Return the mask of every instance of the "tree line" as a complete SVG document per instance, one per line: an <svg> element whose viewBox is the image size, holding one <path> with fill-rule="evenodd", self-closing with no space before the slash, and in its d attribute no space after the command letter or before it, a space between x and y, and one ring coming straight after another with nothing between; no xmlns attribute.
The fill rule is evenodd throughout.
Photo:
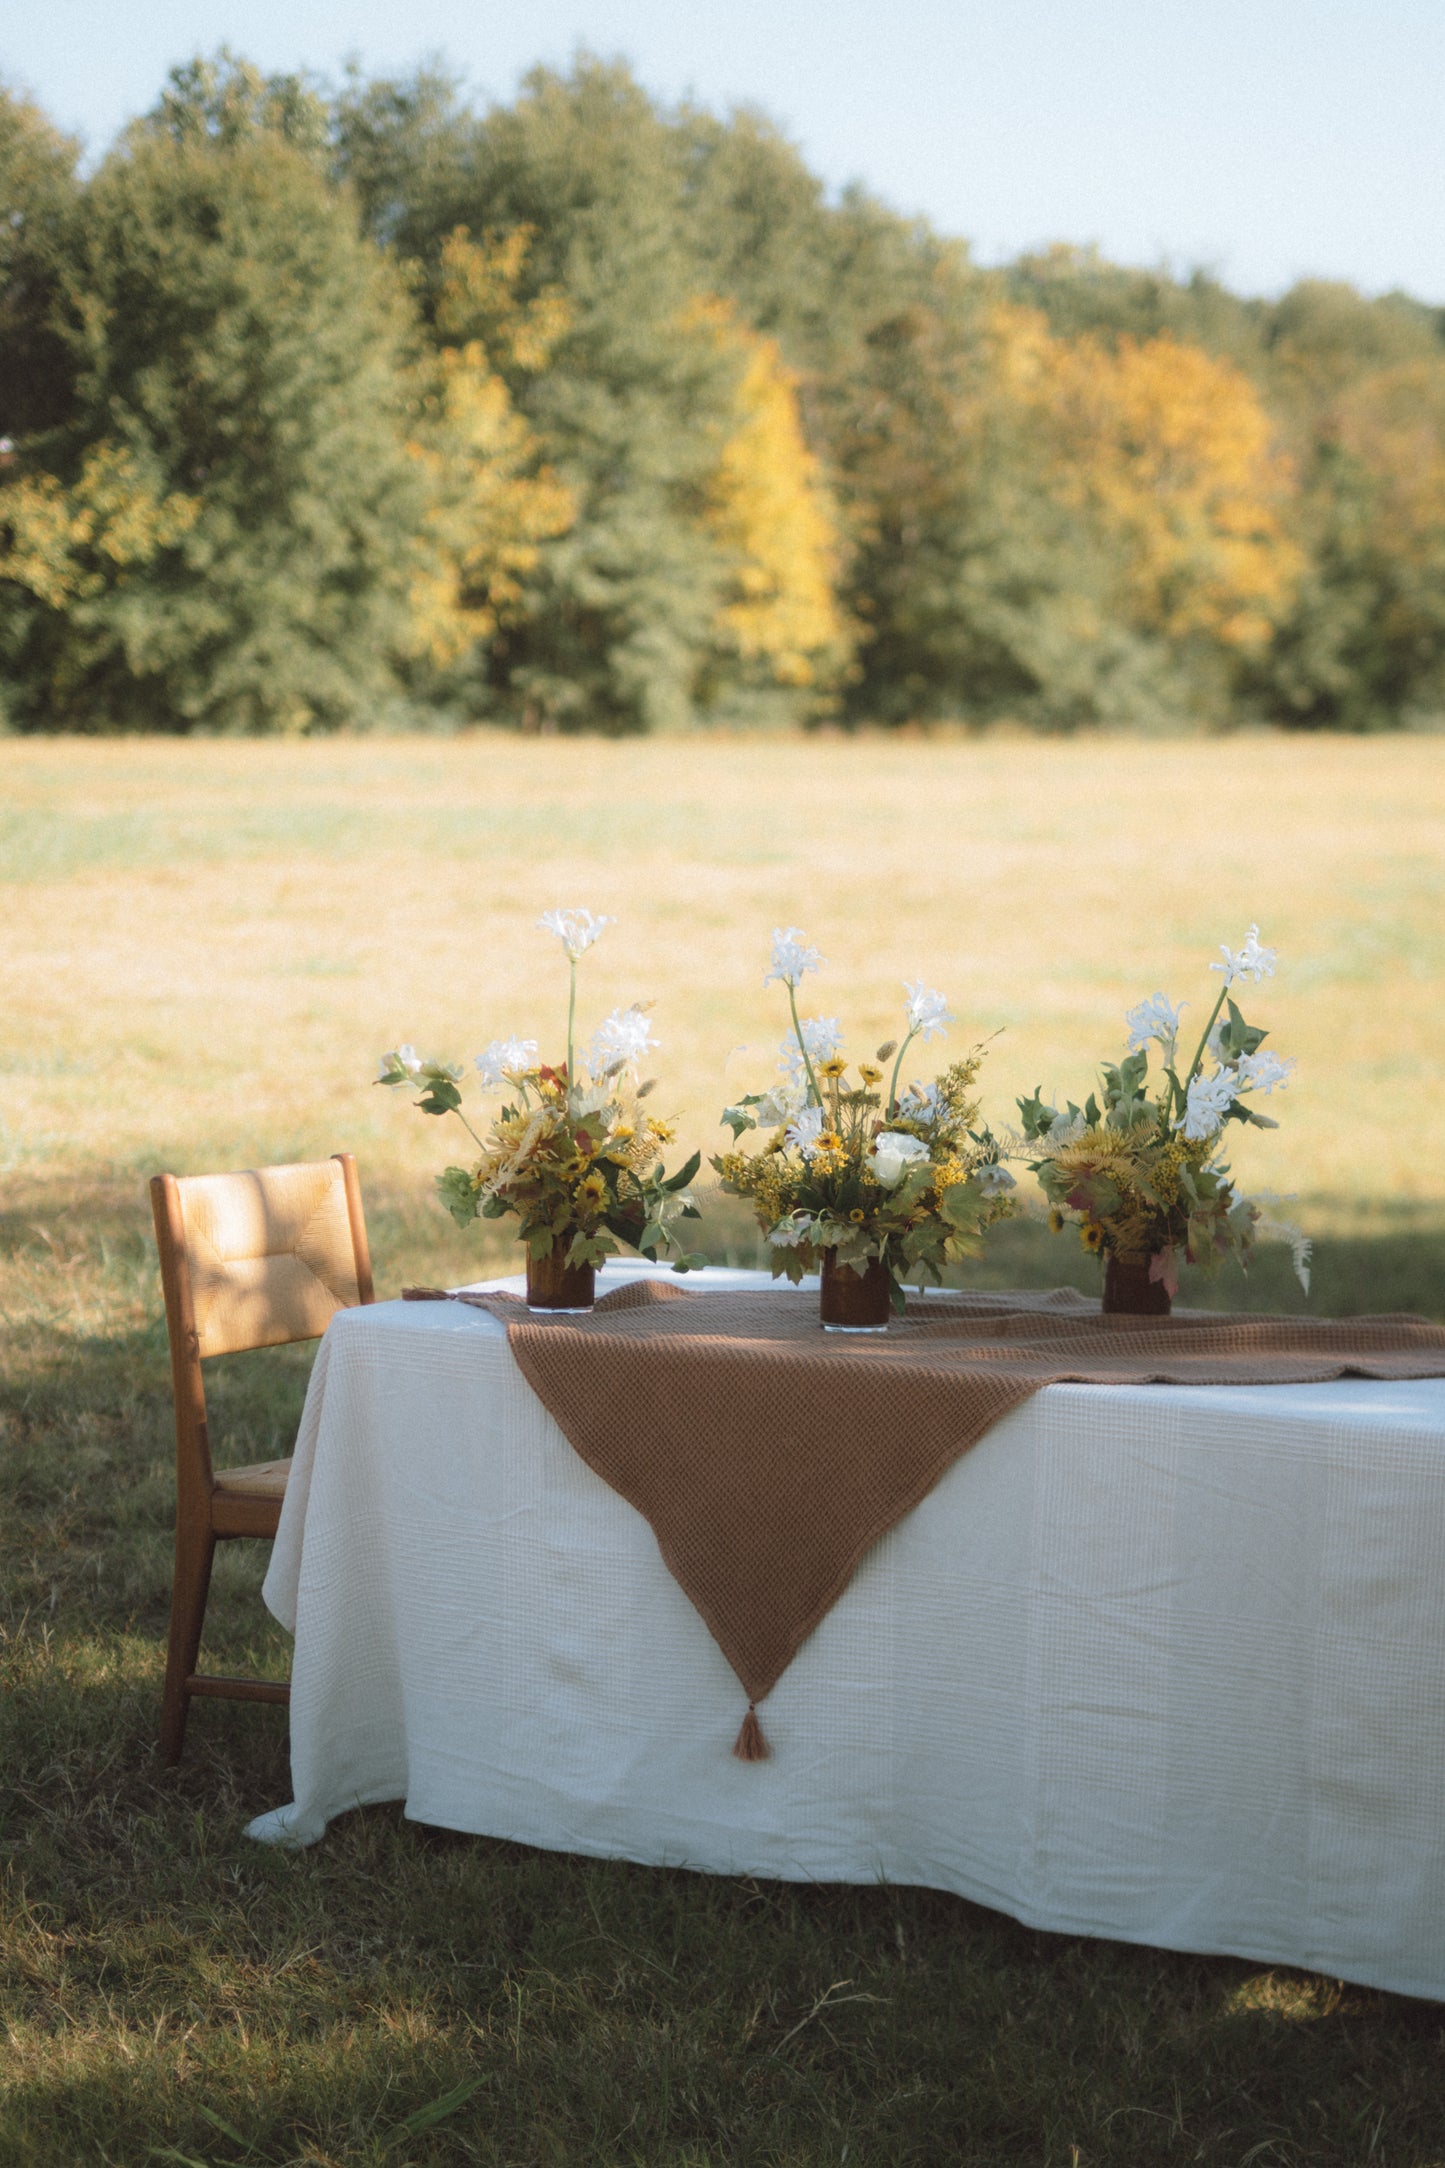
<svg viewBox="0 0 1445 2168"><path fill-rule="evenodd" d="M532 729L1013 720L1038 727L1419 726L1445 714L1445 310L1313 281L1274 301L1240 299L1204 272L1181 281L1064 246L985 272L965 247L851 189L835 201L764 118L659 106L619 64L534 72L513 104L477 112L441 74L320 86L223 56L183 67L92 173L33 103L0 90L0 724L12 729L306 731L383 723L495 721Z"/></svg>

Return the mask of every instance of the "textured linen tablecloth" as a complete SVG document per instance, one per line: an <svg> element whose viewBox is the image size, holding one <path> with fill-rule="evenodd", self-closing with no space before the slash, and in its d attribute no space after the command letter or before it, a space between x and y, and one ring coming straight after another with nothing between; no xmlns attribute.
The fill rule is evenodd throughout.
<svg viewBox="0 0 1445 2168"><path fill-rule="evenodd" d="M1304 1966L1405 1993L1445 1997L1445 1380L1254 1387L1048 1387L998 1423L874 1549L767 1699L768 1762L734 1760L738 1688L728 1664L660 1559L648 1524L581 1461L515 1368L500 1324L460 1304L385 1304L338 1313L319 1350L264 1596L295 1637L290 1713L295 1802L250 1824L255 1837L305 1845L350 1807L399 1798L417 1821L603 1857L802 1880L887 1881L953 1890L1035 1927ZM755 1274L708 1274L707 1285L759 1284Z"/></svg>

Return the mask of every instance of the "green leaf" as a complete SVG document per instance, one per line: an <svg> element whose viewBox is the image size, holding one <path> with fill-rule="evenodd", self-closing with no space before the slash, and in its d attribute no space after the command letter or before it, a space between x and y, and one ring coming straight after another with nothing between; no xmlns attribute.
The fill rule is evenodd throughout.
<svg viewBox="0 0 1445 2168"><path fill-rule="evenodd" d="M240 2145L248 2152L254 2151L254 2146L242 2134L206 2105L198 2103L198 2112L215 2128L235 2143Z"/></svg>
<svg viewBox="0 0 1445 2168"><path fill-rule="evenodd" d="M695 1177L701 1165L701 1153L695 1150L682 1169L671 1177L663 1179L661 1187L669 1193L674 1193L686 1187Z"/></svg>
<svg viewBox="0 0 1445 2168"><path fill-rule="evenodd" d="M484 2085L490 2082L491 2073L484 2073L478 2077L463 2081L446 2093L415 2111L401 2122L389 2136L393 2138L405 2135L414 2135L433 2127L451 2115Z"/></svg>
<svg viewBox="0 0 1445 2168"><path fill-rule="evenodd" d="M421 1110L433 1116L438 1116L459 1110L461 1103L461 1095L454 1082L438 1078L430 1083L425 1094L417 1103Z"/></svg>
<svg viewBox="0 0 1445 2168"><path fill-rule="evenodd" d="M1040 1085L1031 1097L1019 1097L1017 1102L1025 1137L1032 1140L1046 1135L1056 1118L1054 1109L1042 1101Z"/></svg>
<svg viewBox="0 0 1445 2168"><path fill-rule="evenodd" d="M463 1169L452 1165L436 1178L436 1187L441 1201L458 1226L465 1227L477 1217L478 1208L477 1193L472 1177Z"/></svg>
<svg viewBox="0 0 1445 2168"><path fill-rule="evenodd" d="M973 1231L983 1199L976 1181L971 1178L966 1182L952 1186L944 1192L939 1207L941 1217L954 1229Z"/></svg>
<svg viewBox="0 0 1445 2168"><path fill-rule="evenodd" d="M528 1240L528 1255L534 1259L540 1260L550 1256L555 1246L555 1238L552 1230L548 1227L541 1227L533 1230Z"/></svg>

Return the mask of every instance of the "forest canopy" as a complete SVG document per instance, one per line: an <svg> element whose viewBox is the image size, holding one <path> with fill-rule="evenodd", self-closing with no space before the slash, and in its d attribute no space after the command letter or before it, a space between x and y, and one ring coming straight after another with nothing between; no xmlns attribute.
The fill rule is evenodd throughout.
<svg viewBox="0 0 1445 2168"><path fill-rule="evenodd" d="M1311 281L1275 300L1241 299L1212 278L1126 269L1067 245L985 271L954 241L852 189L835 200L760 115L662 107L617 63L534 72L512 104L478 111L435 71L400 80L269 78L225 53L181 68L93 171L32 102L0 88L0 726L14 730L299 732L392 724L646 731L706 725L1017 723L1041 728L1426 727L1445 717L1445 310Z"/></svg>

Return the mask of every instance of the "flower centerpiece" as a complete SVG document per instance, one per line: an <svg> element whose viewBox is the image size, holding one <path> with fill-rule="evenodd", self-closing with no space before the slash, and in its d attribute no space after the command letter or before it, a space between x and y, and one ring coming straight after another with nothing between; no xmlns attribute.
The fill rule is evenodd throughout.
<svg viewBox="0 0 1445 2168"><path fill-rule="evenodd" d="M735 1144L750 1130L767 1134L761 1152L727 1151L713 1160L723 1191L748 1199L768 1240L771 1271L796 1283L812 1268L822 1270L822 1322L832 1330L884 1330L891 1310L905 1309L904 1280L941 1277L944 1266L979 1250L984 1228L1010 1211L1013 1178L999 1162L998 1144L980 1122L972 1088L983 1058L981 1046L931 1082L899 1085L910 1046L944 1036L953 1017L942 994L907 981L907 1028L901 1041L889 1041L849 1073L837 1018L799 1018L797 988L824 961L796 927L774 931L771 968L762 983L781 982L787 993L792 1029L781 1048L780 1082L723 1110Z"/></svg>
<svg viewBox="0 0 1445 2168"><path fill-rule="evenodd" d="M671 1123L643 1109L656 1080L638 1081L639 1064L655 1042L643 1006L612 1011L592 1036L584 1069L578 1069L574 1045L578 962L612 921L584 910L546 912L538 926L559 938L570 965L566 1059L556 1066L540 1062L535 1039L495 1039L474 1062L483 1090L501 1092L503 1102L484 1137L462 1111L462 1068L421 1058L406 1044L382 1056L378 1084L418 1091L417 1106L428 1115L456 1115L479 1153L469 1166L448 1166L436 1180L442 1201L458 1224L514 1215L526 1248L529 1307L575 1313L593 1304L595 1268L624 1241L652 1260L660 1250L672 1251L678 1271L700 1266L705 1260L678 1249L675 1223L700 1216L686 1188L699 1169L699 1152L670 1177L660 1162L675 1133Z"/></svg>
<svg viewBox="0 0 1445 2168"><path fill-rule="evenodd" d="M1180 1260L1214 1269L1229 1254L1246 1267L1256 1242L1273 1237L1290 1241L1300 1282L1308 1291L1310 1243L1295 1226L1272 1215L1270 1198L1241 1195L1223 1156L1224 1126L1231 1120L1261 1128L1279 1126L1248 1101L1288 1085L1296 1064L1261 1048L1267 1032L1247 1023L1233 997L1234 986L1273 977L1277 951L1261 945L1253 924L1237 952L1221 943L1222 961L1209 966L1223 981L1191 1061L1183 1067L1177 1057L1182 1010L1159 991L1127 1013L1128 1047L1122 1061L1101 1067L1102 1105L1096 1094L1062 1112L1036 1094L1018 1102L1023 1124L1022 1148L1049 1201L1054 1232L1076 1223L1084 1249L1105 1259L1104 1311L1167 1315L1177 1290ZM1159 1048L1159 1076L1149 1079L1150 1046Z"/></svg>

